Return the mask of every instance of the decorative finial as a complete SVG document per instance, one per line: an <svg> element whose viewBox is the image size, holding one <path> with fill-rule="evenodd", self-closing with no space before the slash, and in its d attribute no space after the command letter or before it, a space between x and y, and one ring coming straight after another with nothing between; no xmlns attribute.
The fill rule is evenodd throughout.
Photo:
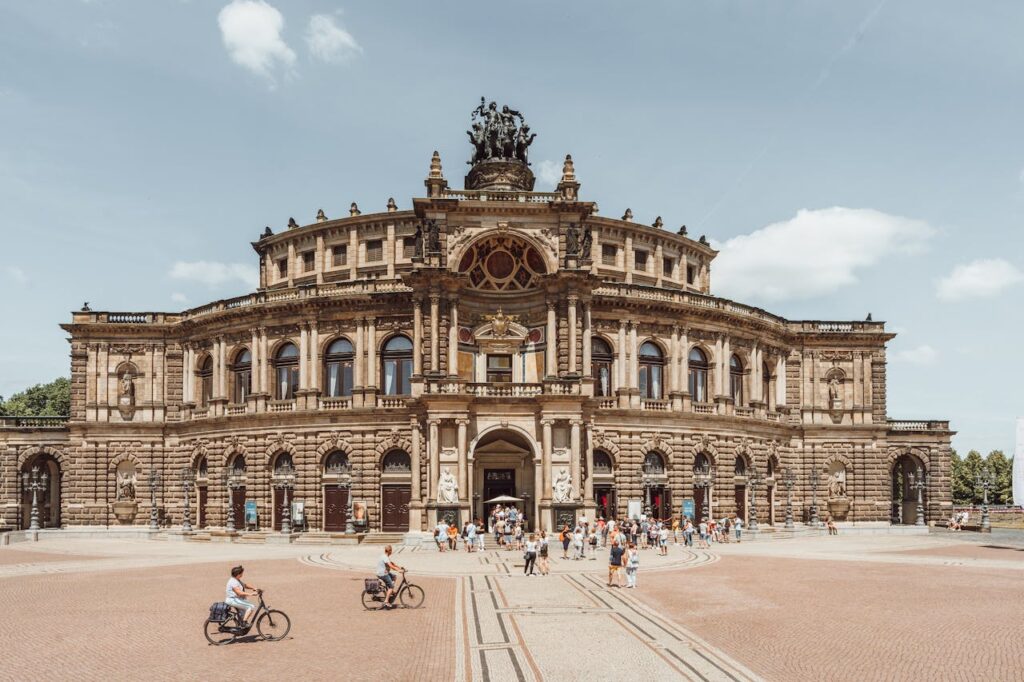
<svg viewBox="0 0 1024 682"><path fill-rule="evenodd" d="M570 154L567 154L563 166L562 178L561 183L571 183L575 182L574 166L572 158Z"/></svg>
<svg viewBox="0 0 1024 682"><path fill-rule="evenodd" d="M702 234L699 239L699 243L703 244L704 245L709 245L709 243L705 235Z"/></svg>
<svg viewBox="0 0 1024 682"><path fill-rule="evenodd" d="M627 222L631 222L633 219L633 214L630 208L627 208L624 213L621 219Z"/></svg>
<svg viewBox="0 0 1024 682"><path fill-rule="evenodd" d="M435 150L431 159L429 175L424 182L428 192L428 197L433 198L440 198L448 185L447 181L444 178L439 153Z"/></svg>
<svg viewBox="0 0 1024 682"><path fill-rule="evenodd" d="M683 236L687 236L687 233L688 234L686 225L684 224L679 228L678 233L679 235Z"/></svg>
<svg viewBox="0 0 1024 682"><path fill-rule="evenodd" d="M865 321L869 321L868 322L872 321L872 314L869 312L867 315L867 316Z"/></svg>
<svg viewBox="0 0 1024 682"><path fill-rule="evenodd" d="M288 229L294 229L299 227L299 226L293 217L290 217L287 225Z"/></svg>
<svg viewBox="0 0 1024 682"><path fill-rule="evenodd" d="M438 151L434 150L430 165L429 179L443 179L442 165Z"/></svg>
<svg viewBox="0 0 1024 682"><path fill-rule="evenodd" d="M396 212L398 209L397 205L393 197L389 197L387 204L387 210L390 214L390 212Z"/></svg>
<svg viewBox="0 0 1024 682"><path fill-rule="evenodd" d="M83 312L90 312L91 310L90 306L88 301L84 301L81 310ZM869 314L869 318L870 320L870 316Z"/></svg>
<svg viewBox="0 0 1024 682"><path fill-rule="evenodd" d="M319 223L326 222L328 219L324 212L322 208L318 210L316 217L316 221Z"/></svg>
<svg viewBox="0 0 1024 682"><path fill-rule="evenodd" d="M661 217L662 216L657 216L652 226L657 229L662 229L663 227L663 221Z"/></svg>
<svg viewBox="0 0 1024 682"><path fill-rule="evenodd" d="M350 216L358 216L362 214L358 207L356 202L352 202L350 208Z"/></svg>
<svg viewBox="0 0 1024 682"><path fill-rule="evenodd" d="M262 234L261 238L266 238L271 236L274 234L270 226L265 226L265 230Z"/></svg>

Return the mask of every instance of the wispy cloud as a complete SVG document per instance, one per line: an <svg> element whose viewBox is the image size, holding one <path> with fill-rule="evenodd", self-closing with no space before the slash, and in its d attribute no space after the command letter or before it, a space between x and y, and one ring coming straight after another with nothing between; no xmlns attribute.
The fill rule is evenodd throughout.
<svg viewBox="0 0 1024 682"><path fill-rule="evenodd" d="M256 268L250 265L237 263L224 263L208 261L199 261L189 262L179 261L174 263L169 273L172 279L195 282L200 283L212 288L235 281L244 283L246 286L255 287L258 281L258 273Z"/></svg>
<svg viewBox="0 0 1024 682"><path fill-rule="evenodd" d="M310 54L313 58L326 63L343 63L362 52L362 48L357 42L352 34L337 24L335 17L325 14L315 14L310 19L306 33L306 42Z"/></svg>
<svg viewBox="0 0 1024 682"><path fill-rule="evenodd" d="M955 266L950 274L940 280L937 285L937 296L941 301L954 302L976 298L986 298L996 296L1007 288L1024 280L1024 274L1012 264L1004 259L995 258L993 259L979 259Z"/></svg>
<svg viewBox="0 0 1024 682"><path fill-rule="evenodd" d="M750 234L737 236L714 246L721 250L713 265L716 292L724 296L745 300L774 302L815 297L828 294L858 281L858 272L876 265L892 254L907 254L921 251L936 231L923 221L883 213L876 210L833 207L819 210L800 210L794 218L769 225Z"/></svg>
<svg viewBox="0 0 1024 682"><path fill-rule="evenodd" d="M558 184L562 176L562 163L548 160L542 160L536 164L536 173L537 177L544 185L552 187Z"/></svg>
<svg viewBox="0 0 1024 682"><path fill-rule="evenodd" d="M889 354L889 359L894 362L926 366L935 364L938 359L939 355L938 351L928 344L924 344L914 348L895 351Z"/></svg>
<svg viewBox="0 0 1024 682"><path fill-rule="evenodd" d="M279 66L287 72L296 62L296 54L283 39L281 33L284 26L284 18L278 10L263 0L235 0L221 9L218 15L218 23L224 45L231 59L237 64L266 79L273 87L276 83L275 75Z"/></svg>
<svg viewBox="0 0 1024 682"><path fill-rule="evenodd" d="M19 286L23 286L29 283L29 279L27 274L20 266L5 266L3 271L7 278Z"/></svg>
<svg viewBox="0 0 1024 682"><path fill-rule="evenodd" d="M186 304L189 299L185 294L179 292L175 292L170 295L171 301L175 303L182 304Z"/></svg>

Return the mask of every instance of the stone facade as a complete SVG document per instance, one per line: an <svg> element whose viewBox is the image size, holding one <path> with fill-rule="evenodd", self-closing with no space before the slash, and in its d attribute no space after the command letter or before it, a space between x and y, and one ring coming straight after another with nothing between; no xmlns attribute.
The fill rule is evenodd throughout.
<svg viewBox="0 0 1024 682"><path fill-rule="evenodd" d="M706 479L711 515L751 514L754 501L760 525L783 523L786 473L792 474L792 503L796 522L829 515L855 523L915 522L918 467L928 474L921 489L925 520L943 519L951 507L949 422L889 420L886 409L886 343L893 338L882 322L791 321L711 294L711 266L716 253L705 241L661 229L597 215L597 204L581 200L570 158L556 192L449 188L435 154L423 198L413 199L413 210L362 215L353 203L349 216L265 234L253 244L261 266L258 292L177 313L76 312L64 329L70 334L72 397L71 419L5 419L0 430L0 529L26 527L31 499L21 475L37 466L53 475L43 495L43 526L148 524L153 497L161 524L181 525L184 511L183 475L195 486L189 499L193 526L224 527L229 508L242 523L244 500L255 503L260 528L274 524L285 493L304 508L304 531L345 532L351 513L366 518L356 531L420 531L432 526L439 515L481 516L488 497L512 493L546 529L574 514L624 516L632 503L657 516L679 515L685 503L703 514ZM457 490L438 480L448 472Z"/></svg>

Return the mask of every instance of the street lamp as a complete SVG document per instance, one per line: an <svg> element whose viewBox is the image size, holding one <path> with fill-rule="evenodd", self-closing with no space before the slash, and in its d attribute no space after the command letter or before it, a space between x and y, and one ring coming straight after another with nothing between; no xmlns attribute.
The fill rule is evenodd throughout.
<svg viewBox="0 0 1024 682"><path fill-rule="evenodd" d="M988 491L993 487L995 482L991 472L987 466L978 471L975 485L983 490L983 500L981 524L981 529L983 533L991 530L988 505Z"/></svg>
<svg viewBox="0 0 1024 682"><path fill-rule="evenodd" d="M26 490L31 490L32 494L32 501L30 519L30 526L29 530L34 531L40 530L38 503L38 495L39 491L45 490L48 481L49 475L45 470L41 471L39 465L33 465L30 475L28 472L23 472L23 483Z"/></svg>
<svg viewBox="0 0 1024 682"><path fill-rule="evenodd" d="M185 466L180 470L181 484L184 495L183 521L182 528L183 532L192 532L193 530L191 523L190 510L190 500L191 492L193 488L192 471L189 466Z"/></svg>
<svg viewBox="0 0 1024 682"><path fill-rule="evenodd" d="M157 505L156 500L156 491L160 483L160 472L154 471L150 477L149 482L149 486L151 499L151 503L149 525L149 529L153 531L159 530L159 522Z"/></svg>
<svg viewBox="0 0 1024 682"><path fill-rule="evenodd" d="M354 515L354 501L352 492L353 486L362 476L362 472L353 468L351 462L346 461L344 468L341 469L341 484L347 491L347 508L345 534L354 534L356 531L353 517Z"/></svg>
<svg viewBox="0 0 1024 682"><path fill-rule="evenodd" d="M531 496L528 492L522 493L524 511L530 508L530 503L529 501ZM533 510L531 508L530 513L530 517L534 516ZM534 527L539 527L536 525L536 521L534 521ZM528 528L524 528L524 531L529 529ZM482 514L484 510L481 509ZM528 521L529 524L529 518Z"/></svg>
<svg viewBox="0 0 1024 682"><path fill-rule="evenodd" d="M227 488L228 496L225 529L229 532L236 532L236 528L234 518L233 493L242 487L242 483L233 476L230 476L227 481Z"/></svg>
<svg viewBox="0 0 1024 682"><path fill-rule="evenodd" d="M707 464L694 467L695 486L703 489L703 502L701 512L701 521L707 522L709 517L710 491L713 484L715 473L715 468Z"/></svg>
<svg viewBox="0 0 1024 682"><path fill-rule="evenodd" d="M816 468L812 468L811 477L812 499L810 510L810 523L812 527L818 527L820 523L818 512L817 501L816 497L819 474L819 470Z"/></svg>
<svg viewBox="0 0 1024 682"><path fill-rule="evenodd" d="M765 479L757 470L749 477L748 482L750 486L751 496L749 526L749 531L758 531L758 525L756 501L756 493L757 487L764 483Z"/></svg>
<svg viewBox="0 0 1024 682"><path fill-rule="evenodd" d="M293 486L292 477L294 474L294 469L289 462L284 462L275 470L275 474L278 479L273 484L274 487L283 491L283 505L281 521L281 534L290 534L291 530L290 507L288 495Z"/></svg>
<svg viewBox="0 0 1024 682"><path fill-rule="evenodd" d="M928 478L922 467L919 464L914 471L909 472L910 486L917 490L917 501L915 526L925 526L923 502L923 491L927 484Z"/></svg>
<svg viewBox="0 0 1024 682"><path fill-rule="evenodd" d="M792 469L788 468L783 471L782 482L786 489L787 493L787 500L785 516L785 522L784 527L787 529L794 529L793 517L792 496L792 490L797 481L796 473Z"/></svg>

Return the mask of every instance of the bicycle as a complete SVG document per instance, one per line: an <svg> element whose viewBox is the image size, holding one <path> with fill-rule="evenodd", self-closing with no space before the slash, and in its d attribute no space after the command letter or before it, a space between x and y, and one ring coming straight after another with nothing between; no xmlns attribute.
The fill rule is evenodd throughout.
<svg viewBox="0 0 1024 682"><path fill-rule="evenodd" d="M403 608L417 608L421 606L424 600L425 594L424 590L420 587L406 581L406 573L403 569L401 581L397 588L391 602L393 604L396 599L400 602ZM385 597L387 593L387 586L381 578L376 577L377 587L375 591L364 587L361 597L363 606L367 610L379 610L385 607ZM370 583L372 579L368 579L366 583Z"/></svg>
<svg viewBox="0 0 1024 682"><path fill-rule="evenodd" d="M245 612L232 605L227 619L222 622L207 619L204 625L204 632L207 639L212 645L222 645L234 642L238 637L247 635L252 627L251 623L247 625L243 622ZM290 619L285 613L279 610L269 608L263 598L263 589L256 591L260 601L253 619L257 632L261 638L267 641L277 641L283 639L290 630Z"/></svg>

